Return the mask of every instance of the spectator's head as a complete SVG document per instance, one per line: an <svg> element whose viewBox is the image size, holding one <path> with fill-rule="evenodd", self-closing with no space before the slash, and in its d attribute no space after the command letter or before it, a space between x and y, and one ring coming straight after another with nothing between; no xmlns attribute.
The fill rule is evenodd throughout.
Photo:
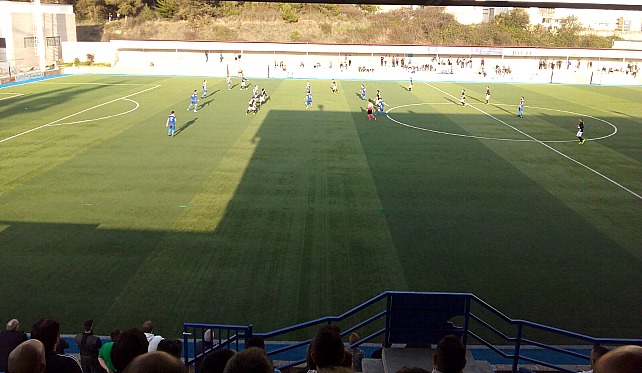
<svg viewBox="0 0 642 373"><path fill-rule="evenodd" d="M224 373L245 373L249 372L256 373L273 373L273 368L271 363L264 350L256 347L252 347L237 353L229 359L224 370Z"/></svg>
<svg viewBox="0 0 642 373"><path fill-rule="evenodd" d="M44 318L39 320L33 325L31 333L31 338L39 340L44 346L46 353L52 353L54 350L57 343L58 343L59 337L60 324L56 320L52 318Z"/></svg>
<svg viewBox="0 0 642 373"><path fill-rule="evenodd" d="M10 320L9 320L6 326L6 330L12 331L17 330L19 330L19 321L16 319L12 319Z"/></svg>
<svg viewBox="0 0 642 373"><path fill-rule="evenodd" d="M249 338L248 338L246 342L246 348L256 347L258 348L265 349L265 343L262 337L258 336L253 336Z"/></svg>
<svg viewBox="0 0 642 373"><path fill-rule="evenodd" d="M230 349L220 349L207 354L201 364L201 373L223 373L226 365L229 360L234 356L236 352Z"/></svg>
<svg viewBox="0 0 642 373"><path fill-rule="evenodd" d="M344 358L344 348L340 333L340 329L337 326L329 325L321 328L312 343L312 348L311 357L318 368L323 368L333 366L340 366Z"/></svg>
<svg viewBox="0 0 642 373"><path fill-rule="evenodd" d="M461 373L466 364L466 360L465 356L466 350L459 338L453 335L450 335L443 338L438 344L433 359L434 366L442 373Z"/></svg>
<svg viewBox="0 0 642 373"><path fill-rule="evenodd" d="M360 341L360 337L356 332L355 334L354 332L349 335L348 340L350 345L353 345L359 342Z"/></svg>
<svg viewBox="0 0 642 373"><path fill-rule="evenodd" d="M203 340L208 343L212 341L212 331L211 329L207 329L204 333Z"/></svg>
<svg viewBox="0 0 642 373"><path fill-rule="evenodd" d="M593 369L597 360L609 351L608 349L602 346L597 345L592 348L592 349L590 353L590 365L591 369Z"/></svg>
<svg viewBox="0 0 642 373"><path fill-rule="evenodd" d="M396 372L397 373L429 373L429 371L425 369L417 367L413 367L409 368L408 367L404 367Z"/></svg>
<svg viewBox="0 0 642 373"><path fill-rule="evenodd" d="M142 331L145 333L152 333L153 329L153 325L151 320L148 320L144 322L142 326Z"/></svg>
<svg viewBox="0 0 642 373"><path fill-rule="evenodd" d="M157 350L166 352L175 357L179 359L181 358L182 348L182 342L177 339L168 338L160 341L158 345Z"/></svg>
<svg viewBox="0 0 642 373"><path fill-rule="evenodd" d="M188 373L187 369L181 360L163 351L154 351L152 352L142 354L134 358L123 372L124 373ZM122 371L119 368L118 371Z"/></svg>
<svg viewBox="0 0 642 373"><path fill-rule="evenodd" d="M86 320L84 323L84 328L85 332L90 332L92 330L93 326L93 320Z"/></svg>
<svg viewBox="0 0 642 373"><path fill-rule="evenodd" d="M595 364L594 371L596 373L639 373L642 366L642 346L628 345L616 348L603 355Z"/></svg>
<svg viewBox="0 0 642 373"><path fill-rule="evenodd" d="M110 333L110 340L113 342L115 342L120 338L121 330L117 328L115 329L113 329Z"/></svg>
<svg viewBox="0 0 642 373"><path fill-rule="evenodd" d="M8 371L12 373L43 373L46 367L45 350L43 343L36 339L33 339L23 342L12 350L8 357Z"/></svg>
<svg viewBox="0 0 642 373"><path fill-rule="evenodd" d="M149 343L143 332L139 329L133 328L122 332L119 339L112 345L111 356L112 362L117 371L122 372L133 359L140 355L147 353Z"/></svg>

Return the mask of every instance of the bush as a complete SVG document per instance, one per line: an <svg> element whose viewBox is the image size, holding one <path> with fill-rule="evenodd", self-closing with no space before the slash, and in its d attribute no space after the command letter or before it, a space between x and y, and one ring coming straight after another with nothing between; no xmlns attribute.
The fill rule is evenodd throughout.
<svg viewBox="0 0 642 373"><path fill-rule="evenodd" d="M295 42L300 41L302 37L301 33L297 30L294 30L290 35L290 41Z"/></svg>
<svg viewBox="0 0 642 373"><path fill-rule="evenodd" d="M328 35L332 34L332 25L328 23L325 22L320 24L320 27L323 34Z"/></svg>
<svg viewBox="0 0 642 373"><path fill-rule="evenodd" d="M290 4L286 3L281 6L281 11L280 9L282 19L286 21L286 22L293 23L298 22L299 17L295 11Z"/></svg>

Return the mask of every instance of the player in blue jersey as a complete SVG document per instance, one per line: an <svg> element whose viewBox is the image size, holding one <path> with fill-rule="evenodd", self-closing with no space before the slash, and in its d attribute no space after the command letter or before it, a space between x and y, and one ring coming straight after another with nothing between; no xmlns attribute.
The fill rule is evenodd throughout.
<svg viewBox="0 0 642 373"><path fill-rule="evenodd" d="M384 102L383 98L380 97L378 101L376 102L377 104L378 110L378 114L386 114L385 110L385 106L388 105Z"/></svg>
<svg viewBox="0 0 642 373"><path fill-rule="evenodd" d="M205 98L207 95L207 82L205 79L202 84L203 95L202 93L201 98Z"/></svg>
<svg viewBox="0 0 642 373"><path fill-rule="evenodd" d="M311 107L312 107L312 95L309 91L306 95L305 100L305 108L307 109Z"/></svg>
<svg viewBox="0 0 642 373"><path fill-rule="evenodd" d="M197 103L198 99L197 90L194 90L191 96L190 97L190 104L187 109L188 111L193 107L194 112L198 111L197 110Z"/></svg>
<svg viewBox="0 0 642 373"><path fill-rule="evenodd" d="M362 100L366 100L366 88L362 83L361 88L361 98Z"/></svg>
<svg viewBox="0 0 642 373"><path fill-rule="evenodd" d="M167 119L166 126L167 128L168 126L168 136L174 136L175 132L176 118L175 113L176 112L172 111L171 112Z"/></svg>
<svg viewBox="0 0 642 373"><path fill-rule="evenodd" d="M524 96L521 96L520 101L518 108L518 117L523 118L523 114L524 100Z"/></svg>

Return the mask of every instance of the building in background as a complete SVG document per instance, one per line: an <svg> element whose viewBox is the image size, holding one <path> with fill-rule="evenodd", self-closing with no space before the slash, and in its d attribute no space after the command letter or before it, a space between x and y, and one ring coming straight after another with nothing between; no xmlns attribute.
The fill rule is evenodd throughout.
<svg viewBox="0 0 642 373"><path fill-rule="evenodd" d="M12 73L19 73L32 70L43 70L48 67L55 66L62 59L61 42L68 41L76 42L76 24L72 5L50 4L41 4L37 7L36 2L22 2L0 1L0 75L8 75L10 66Z"/></svg>

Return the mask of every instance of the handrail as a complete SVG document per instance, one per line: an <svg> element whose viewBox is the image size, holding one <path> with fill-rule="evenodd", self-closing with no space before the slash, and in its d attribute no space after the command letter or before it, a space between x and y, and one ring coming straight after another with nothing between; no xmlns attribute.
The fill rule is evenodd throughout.
<svg viewBox="0 0 642 373"><path fill-rule="evenodd" d="M517 373L519 369L519 361L528 362L567 372L574 372L555 364L525 355L522 351L522 346L530 346L589 361L589 357L578 352L523 337L524 331L527 328L570 338L593 345L602 344L633 344L642 345L642 339L620 338L598 338L521 319L512 319L471 293L404 292L388 291L380 294L357 306L337 316L328 316L315 319L287 327L261 333L252 333L252 326L188 323L184 323L184 331L188 328L216 328L220 330L227 330L244 331L246 337L253 335L260 336L266 339L325 323L329 324L341 321L371 307L385 299L386 303L381 310L361 321L344 329L342 336L370 325L377 321L385 318L386 323L385 327L374 332L359 341L355 346L365 343L381 335L389 332L389 322L392 310L390 304L396 295L439 296L462 297L466 299L463 331L462 338L469 336L502 357L513 360L512 372ZM513 352L508 354L475 332L479 328L489 331L497 337L512 344ZM480 307L499 319L498 322L511 329L514 336L510 336L500 330L488 321L474 313L473 306ZM308 345L312 339L308 339L268 352L269 356L275 355ZM185 365L189 366L195 362L197 357L190 359L187 350L187 335L184 336ZM277 368L283 369L294 366L306 361L299 359ZM237 344L238 349L238 334L236 334ZM221 347L217 345L214 349Z"/></svg>

